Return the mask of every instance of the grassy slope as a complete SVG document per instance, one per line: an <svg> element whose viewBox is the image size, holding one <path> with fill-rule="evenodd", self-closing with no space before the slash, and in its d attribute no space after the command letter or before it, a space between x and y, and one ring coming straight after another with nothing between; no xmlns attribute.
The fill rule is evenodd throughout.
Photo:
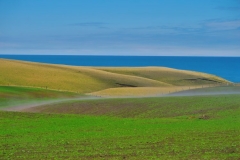
<svg viewBox="0 0 240 160"><path fill-rule="evenodd" d="M111 72L103 71L107 69L88 67L79 67L59 65L52 65L19 61L0 59L0 85L13 85L45 87L56 89L72 91L82 93L86 93L93 92L109 88L113 88L125 86L148 87L159 87L177 85L197 85L217 83L215 80L219 82L227 82L227 81L217 77L200 73L181 71L171 69L167 69L167 73L165 68L138 68L136 73L132 71L124 72L120 73L119 69L115 69L107 68ZM186 83L184 79L189 79L202 78L204 77L214 81L198 80L187 80ZM184 83L180 82L184 80Z"/></svg>
<svg viewBox="0 0 240 160"><path fill-rule="evenodd" d="M187 95L185 96L198 95L209 95L230 94L239 94L240 92L240 88L237 84L232 85L214 84L207 84L209 85L205 85L185 86L178 86L158 87L131 87L111 88L91 93L88 95L91 95L101 97L140 97L151 97L162 96L167 95L165 96L171 95L182 96Z"/></svg>
<svg viewBox="0 0 240 160"><path fill-rule="evenodd" d="M53 158L58 159L224 159L240 159L240 116L240 99L239 95L230 96L187 97L155 98L133 99L118 99L78 102L48 108L47 112L76 113L80 107L79 115L38 114L28 113L0 112L1 127L0 134L0 159L49 159ZM90 115L106 115L104 116L89 116ZM63 110L64 106L68 110ZM82 116L86 113L88 116Z"/></svg>
<svg viewBox="0 0 240 160"><path fill-rule="evenodd" d="M90 92L94 90L99 90L103 88L107 88L107 84L102 82L97 79L85 74L78 73L78 70L71 69L60 66L40 64L41 63L31 63L19 61L5 60L0 60L0 70L1 74L0 79L0 85L18 85L25 86L42 87L46 87L54 89L66 90L73 91L77 91L81 93Z"/></svg>
<svg viewBox="0 0 240 160"><path fill-rule="evenodd" d="M82 93L86 93L103 89L120 86L116 83L125 84L139 86L167 86L168 84L153 80L140 77L119 74L102 71L97 70L89 67L75 67L55 65L51 65L36 63L24 62L20 61L4 60L0 60L0 69L1 73L0 82L1 85L15 85L34 86L43 87L48 86L49 88L73 91Z"/></svg>
<svg viewBox="0 0 240 160"><path fill-rule="evenodd" d="M209 88L210 85L206 85L202 86L198 85L199 86L177 86L159 87L127 87L115 88L111 88L95 92L90 93L89 95L104 97L125 97L129 96L132 97L136 97L143 96L141 97L158 96L176 92L192 89L195 89L205 87Z"/></svg>
<svg viewBox="0 0 240 160"><path fill-rule="evenodd" d="M69 92L63 92L51 90L49 90L38 88L23 87L11 86L0 86L0 108L2 107L11 106L17 104L26 103L34 101L39 101L53 99L59 98L63 98L78 97L82 95L78 94Z"/></svg>
<svg viewBox="0 0 240 160"><path fill-rule="evenodd" d="M136 68L132 67L133 68L100 68L100 69L111 72L116 73L139 76L143 77L157 80L163 82L169 83L173 85L178 85L182 86L187 85L194 85L215 84L216 82L223 83L221 82L226 82L226 80L216 76L204 73L190 71L180 70L162 67L140 67Z"/></svg>

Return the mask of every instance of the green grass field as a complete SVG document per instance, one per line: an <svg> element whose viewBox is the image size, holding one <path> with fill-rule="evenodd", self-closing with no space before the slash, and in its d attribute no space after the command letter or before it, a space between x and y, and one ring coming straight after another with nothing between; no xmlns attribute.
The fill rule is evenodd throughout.
<svg viewBox="0 0 240 160"><path fill-rule="evenodd" d="M208 74L157 67L135 68L101 68L52 65L0 59L0 86L0 107L0 159L94 159L195 159L240 160L240 91L239 86L221 86L210 88L201 88L206 86L215 86L230 83L225 79ZM188 88L200 87L200 88L171 94L167 97L109 98L89 97L84 93L115 95L147 95L165 93L188 89ZM33 108L32 103L36 104Z"/></svg>
<svg viewBox="0 0 240 160"><path fill-rule="evenodd" d="M240 95L220 95L218 96L199 96L191 97L193 96L181 97L172 97L138 98L128 98L120 99L122 98L104 99L93 100L75 101L67 102L51 105L36 107L27 110L25 111L34 112L69 114L74 114L104 116L116 117L125 118L161 118L182 117L187 116L198 118L204 115L211 119L216 117L218 112L228 109L233 110L238 110L240 107Z"/></svg>
<svg viewBox="0 0 240 160"><path fill-rule="evenodd" d="M239 159L240 150L239 126L239 114L229 111L223 111L221 115L232 113L220 119L214 120L172 118L168 119L142 119L103 117L67 115L38 114L6 112L0 112L1 118L1 128L6 128L0 131L1 135L0 158L3 159Z"/></svg>
<svg viewBox="0 0 240 160"><path fill-rule="evenodd" d="M240 95L222 95L220 96L169 97L151 98L109 99L77 101L41 107L38 107L34 112L45 112L42 113L0 112L1 122L0 159L236 159L240 159Z"/></svg>

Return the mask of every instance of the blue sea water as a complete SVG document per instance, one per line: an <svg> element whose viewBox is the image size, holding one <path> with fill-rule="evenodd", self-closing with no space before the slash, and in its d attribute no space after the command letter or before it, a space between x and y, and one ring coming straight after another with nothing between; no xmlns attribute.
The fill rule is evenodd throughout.
<svg viewBox="0 0 240 160"><path fill-rule="evenodd" d="M109 66L124 67L124 66L128 67L151 66L161 66L179 69L189 70L203 72L213 74L224 78L228 80L236 83L240 83L240 57L183 57L161 56L92 56L70 55L0 55L0 58L12 59L30 61L35 62L39 62L57 64L73 65L80 66Z"/></svg>

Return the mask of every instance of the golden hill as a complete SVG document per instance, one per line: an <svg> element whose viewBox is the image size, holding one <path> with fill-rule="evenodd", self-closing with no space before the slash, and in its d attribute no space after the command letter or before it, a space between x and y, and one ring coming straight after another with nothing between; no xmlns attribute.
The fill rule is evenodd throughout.
<svg viewBox="0 0 240 160"><path fill-rule="evenodd" d="M129 87L111 88L95 92L90 93L89 95L104 97L143 97L148 96L146 97L153 96L160 96L162 95L180 91L199 88L206 87L210 87L205 85L203 86L197 85L199 86L176 86L158 87Z"/></svg>
<svg viewBox="0 0 240 160"><path fill-rule="evenodd" d="M63 90L82 93L89 93L112 88L127 87L145 87L145 88L149 87L153 88L156 87L160 88L163 87L186 86L203 85L210 84L229 83L228 81L223 79L219 77L208 74L196 72L178 70L174 69L159 67L152 67L130 68L118 68L82 67L76 66L56 65L39 63L2 59L0 59L0 85L16 85L21 86L46 87L50 89Z"/></svg>
<svg viewBox="0 0 240 160"><path fill-rule="evenodd" d="M106 68L104 67L100 69L110 72L116 73L129 75L133 75L147 78L156 80L174 85L180 86L191 85L200 85L209 84L224 83L227 81L226 80L216 76L209 74L198 72L182 70L175 69L163 67L142 67L122 68L117 67L115 68Z"/></svg>

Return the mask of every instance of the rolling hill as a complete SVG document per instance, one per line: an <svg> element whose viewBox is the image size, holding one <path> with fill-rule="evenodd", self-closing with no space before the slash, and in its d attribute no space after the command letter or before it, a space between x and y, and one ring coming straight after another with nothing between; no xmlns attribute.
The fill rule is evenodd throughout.
<svg viewBox="0 0 240 160"><path fill-rule="evenodd" d="M0 59L0 85L8 85L40 87L49 89L61 90L82 93L90 93L114 88L115 92L118 92L118 88L126 87L129 89L140 87L144 88L149 91L149 87L153 88L158 87L159 89L163 88L165 89L169 87L171 89L176 86L198 86L228 83L230 83L229 81L213 75L197 72L179 70L161 67L148 67L130 68L122 67L124 68L88 67L74 66L58 65L38 63L14 60Z"/></svg>

